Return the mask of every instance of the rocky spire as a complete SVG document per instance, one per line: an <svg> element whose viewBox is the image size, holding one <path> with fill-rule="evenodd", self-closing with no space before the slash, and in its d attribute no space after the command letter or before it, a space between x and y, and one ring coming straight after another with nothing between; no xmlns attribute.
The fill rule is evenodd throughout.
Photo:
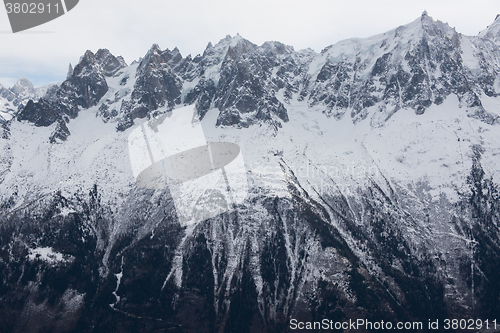
<svg viewBox="0 0 500 333"><path fill-rule="evenodd" d="M72 76L73 72L73 67L71 63L70 63L68 67L68 71L67 74L66 79L68 79Z"/></svg>

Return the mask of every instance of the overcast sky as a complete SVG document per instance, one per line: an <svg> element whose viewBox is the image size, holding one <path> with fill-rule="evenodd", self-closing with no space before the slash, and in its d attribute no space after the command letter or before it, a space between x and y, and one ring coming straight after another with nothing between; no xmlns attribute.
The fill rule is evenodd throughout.
<svg viewBox="0 0 500 333"><path fill-rule="evenodd" d="M500 0L379 0L301 0L242 0L81 0L75 8L60 18L24 32L12 34L5 8L0 8L0 84L10 88L20 76L28 77L36 86L65 80L69 62L75 64L88 48L95 52L100 48L106 48L116 55L122 55L128 64L144 55L154 42L164 49L178 47L184 56L190 54L194 56L203 52L208 42L216 43L227 35L240 35L258 45L269 40L276 40L292 46L297 50L309 47L317 51L340 40L352 37L366 37L387 31L417 19L425 9L432 18L448 23L462 34L475 35L492 23L500 8Z"/></svg>

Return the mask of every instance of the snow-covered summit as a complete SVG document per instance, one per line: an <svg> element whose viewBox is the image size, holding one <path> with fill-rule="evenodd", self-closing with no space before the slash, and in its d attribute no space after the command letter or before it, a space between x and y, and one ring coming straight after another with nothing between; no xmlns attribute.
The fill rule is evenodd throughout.
<svg viewBox="0 0 500 333"><path fill-rule="evenodd" d="M35 88L33 85L27 78L21 77L16 83L13 87L10 88L11 91L16 94L20 96L26 95L30 95L31 96L35 94Z"/></svg>
<svg viewBox="0 0 500 333"><path fill-rule="evenodd" d="M500 45L500 14L498 14L495 19L493 23L484 30L479 33L479 37L484 38L490 39L491 40L497 44Z"/></svg>

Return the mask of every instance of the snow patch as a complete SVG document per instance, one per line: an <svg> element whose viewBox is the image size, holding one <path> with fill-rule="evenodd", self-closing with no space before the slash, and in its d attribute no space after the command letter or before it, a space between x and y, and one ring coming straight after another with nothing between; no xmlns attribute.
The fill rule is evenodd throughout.
<svg viewBox="0 0 500 333"><path fill-rule="evenodd" d="M71 256L56 252L50 247L41 247L33 249L29 249L28 259L32 261L39 260L54 264L71 261Z"/></svg>

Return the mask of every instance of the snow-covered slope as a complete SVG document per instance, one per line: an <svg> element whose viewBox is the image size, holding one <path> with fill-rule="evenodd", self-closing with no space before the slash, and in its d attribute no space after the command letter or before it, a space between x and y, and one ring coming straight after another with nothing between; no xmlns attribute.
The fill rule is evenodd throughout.
<svg viewBox="0 0 500 333"><path fill-rule="evenodd" d="M87 51L66 81L48 92L40 101L29 101L16 117L3 125L0 146L0 273L3 277L0 293L0 326L10 331L28 332L43 329L93 331L264 332L289 331L289 319L342 321L353 319L400 321L474 317L491 320L500 310L500 241L499 170L500 48L489 32L476 37L465 36L425 14L410 24L367 39L349 39L330 46L318 54L310 50L299 51L275 41L258 46L239 36L225 38L215 45L209 44L203 55L183 57L178 49L163 51L155 44L141 61L129 65L106 50ZM193 126L202 126L205 141L237 143L244 161L246 198L217 217L184 225L177 216L174 194L169 188L145 189L135 183L131 133L147 133L177 126L178 115L194 113ZM153 160L160 144L143 152Z"/></svg>

